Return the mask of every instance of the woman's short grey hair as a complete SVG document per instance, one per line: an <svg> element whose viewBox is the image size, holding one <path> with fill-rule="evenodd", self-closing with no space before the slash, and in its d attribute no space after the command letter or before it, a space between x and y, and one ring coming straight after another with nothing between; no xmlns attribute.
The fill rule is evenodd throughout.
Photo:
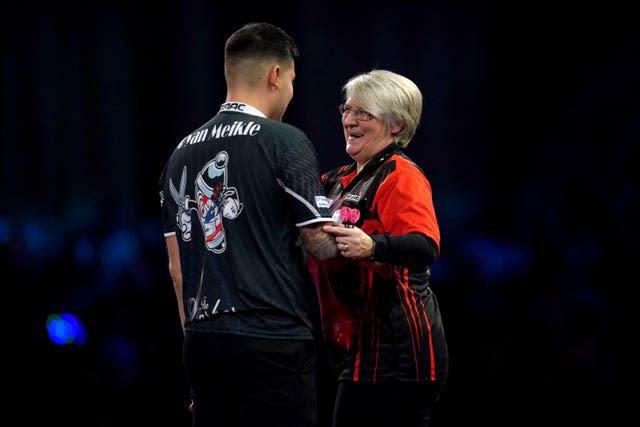
<svg viewBox="0 0 640 427"><path fill-rule="evenodd" d="M407 146L413 137L420 122L423 100L422 93L414 82L403 76L387 70L372 70L372 71L354 76L342 87L346 99L350 98L362 108L378 118L383 120L387 129L399 123L402 127L400 132L395 135L395 142L403 148Z"/></svg>

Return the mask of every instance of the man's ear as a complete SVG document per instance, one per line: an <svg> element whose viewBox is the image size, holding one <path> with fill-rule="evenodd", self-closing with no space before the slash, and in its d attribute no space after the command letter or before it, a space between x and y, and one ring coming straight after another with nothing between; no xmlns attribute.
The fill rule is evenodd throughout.
<svg viewBox="0 0 640 427"><path fill-rule="evenodd" d="M272 66L268 74L268 80L270 89L275 90L279 90L280 86L280 79L279 79L281 71L281 67L280 66L276 64L276 65Z"/></svg>

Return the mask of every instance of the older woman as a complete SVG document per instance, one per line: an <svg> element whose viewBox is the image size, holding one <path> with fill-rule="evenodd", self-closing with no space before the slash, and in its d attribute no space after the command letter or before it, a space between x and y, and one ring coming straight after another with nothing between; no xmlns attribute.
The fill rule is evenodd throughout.
<svg viewBox="0 0 640 427"><path fill-rule="evenodd" d="M318 263L312 260L311 267L318 283L325 336L332 347L332 356L337 370L338 388L334 413L334 427L364 425L428 426L433 405L437 402L448 371L448 350L437 299L429 285L430 267L439 254L440 233L432 199L431 186L423 171L401 151L413 138L422 113L422 95L418 87L406 77L386 70L374 70L349 79L343 88L346 100L339 107L346 144L346 151L354 161L324 174L322 178L336 225L325 225L322 230L334 234L341 257Z"/></svg>

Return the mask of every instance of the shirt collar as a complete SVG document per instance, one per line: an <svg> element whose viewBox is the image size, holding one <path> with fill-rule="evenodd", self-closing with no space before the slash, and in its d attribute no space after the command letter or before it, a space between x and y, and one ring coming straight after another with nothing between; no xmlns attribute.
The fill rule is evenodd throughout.
<svg viewBox="0 0 640 427"><path fill-rule="evenodd" d="M239 102L229 101L231 102L226 102L221 105L219 112L238 112L266 118L266 115L256 108L248 104L243 103Z"/></svg>

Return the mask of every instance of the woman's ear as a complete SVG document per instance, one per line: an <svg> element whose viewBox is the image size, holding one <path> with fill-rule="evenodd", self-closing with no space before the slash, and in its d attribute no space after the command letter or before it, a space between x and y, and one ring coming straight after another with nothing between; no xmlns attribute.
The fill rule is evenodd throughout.
<svg viewBox="0 0 640 427"><path fill-rule="evenodd" d="M395 136L401 132L403 130L404 126L403 124L399 123L391 127L391 133L394 137Z"/></svg>

